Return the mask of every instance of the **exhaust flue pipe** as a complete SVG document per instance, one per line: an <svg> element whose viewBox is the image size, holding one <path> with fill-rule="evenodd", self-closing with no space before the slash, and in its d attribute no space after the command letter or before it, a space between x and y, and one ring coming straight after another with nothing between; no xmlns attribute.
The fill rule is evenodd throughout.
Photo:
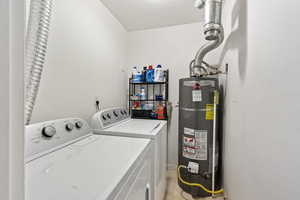
<svg viewBox="0 0 300 200"><path fill-rule="evenodd" d="M224 39L224 32L221 19L222 19L222 0L198 0L195 4L196 8L197 7L201 9L203 6L205 10L205 14L204 31L205 39L209 42L202 46L197 53L194 65L191 66L190 73L191 76L201 76L201 70L202 62L204 58L207 54L208 53L213 50L220 46Z"/></svg>

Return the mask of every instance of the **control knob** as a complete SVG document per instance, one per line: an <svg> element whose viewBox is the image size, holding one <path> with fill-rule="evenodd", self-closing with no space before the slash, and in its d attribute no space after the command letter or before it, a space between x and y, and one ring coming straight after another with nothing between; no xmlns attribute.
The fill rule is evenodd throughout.
<svg viewBox="0 0 300 200"><path fill-rule="evenodd" d="M71 123L67 123L65 127L67 131L72 131L74 129L74 125Z"/></svg>
<svg viewBox="0 0 300 200"><path fill-rule="evenodd" d="M117 117L118 117L118 113L117 115L116 111L113 111L114 116Z"/></svg>
<svg viewBox="0 0 300 200"><path fill-rule="evenodd" d="M103 115L102 118L104 120L108 119Z"/></svg>
<svg viewBox="0 0 300 200"><path fill-rule="evenodd" d="M75 124L75 125L77 129L81 129L83 127L83 123L81 121L77 121Z"/></svg>
<svg viewBox="0 0 300 200"><path fill-rule="evenodd" d="M110 114L107 114L107 118L111 119L111 118Z"/></svg>
<svg viewBox="0 0 300 200"><path fill-rule="evenodd" d="M49 138L53 137L56 133L56 129L52 126L47 126L43 128L42 131L42 135L45 137Z"/></svg>

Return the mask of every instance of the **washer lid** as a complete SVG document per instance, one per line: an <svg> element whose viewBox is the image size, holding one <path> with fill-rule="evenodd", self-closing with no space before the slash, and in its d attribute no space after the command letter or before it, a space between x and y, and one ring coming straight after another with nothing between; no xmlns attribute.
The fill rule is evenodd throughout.
<svg viewBox="0 0 300 200"><path fill-rule="evenodd" d="M105 129L105 131L114 132L125 133L129 133L147 135L156 135L158 130L164 125L167 123L165 121L151 120L136 119L132 119L125 122L109 128Z"/></svg>
<svg viewBox="0 0 300 200"><path fill-rule="evenodd" d="M135 161L141 156L143 152L151 141L147 139L132 138L109 136L100 136L94 135L55 152L32 161L25 165L26 181L26 200L104 200L112 198L120 189L120 184L126 180L126 176L131 170L136 163Z"/></svg>

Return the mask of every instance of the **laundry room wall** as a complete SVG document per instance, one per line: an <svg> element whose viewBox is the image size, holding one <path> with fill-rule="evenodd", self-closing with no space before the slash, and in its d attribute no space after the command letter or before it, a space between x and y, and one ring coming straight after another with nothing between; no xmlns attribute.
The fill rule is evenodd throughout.
<svg viewBox="0 0 300 200"><path fill-rule="evenodd" d="M112 15L106 7L98 0L60 0L54 2L52 19L47 57L40 88L35 109L34 108L32 123L42 121L75 116L88 120L95 111L94 104L97 96L100 100L102 108L113 106L119 106L126 105L126 91L127 69L125 63L125 57L127 37L127 32L123 27Z"/></svg>
<svg viewBox="0 0 300 200"><path fill-rule="evenodd" d="M270 199L275 200L294 199L300 196L299 186L300 166L299 154L300 150L299 142L300 136L299 114L300 110L299 103L300 99L299 78L300 68L298 67L300 62L299 51L300 42L299 37L300 32L299 23L299 10L300 2L292 0L281 1L241 0L228 0L225 4L224 16L226 39L219 58L224 62L229 62L229 70L226 100L225 123L225 187L229 200L263 200Z"/></svg>
<svg viewBox="0 0 300 200"><path fill-rule="evenodd" d="M23 104L24 100L23 88L23 73L24 53L23 49L24 45L24 2L19 0L1 0L0 5L0 131L0 200L24 200L24 122L23 118L24 114L24 108Z"/></svg>
<svg viewBox="0 0 300 200"><path fill-rule="evenodd" d="M129 45L127 60L127 65L130 71L134 65L141 67L145 65L155 64L161 64L164 69L170 69L169 78L170 78L169 91L169 98L173 105L173 110L171 119L171 123L169 135L169 158L168 162L170 168L175 168L177 164L177 160L178 154L177 150L178 144L178 107L176 107L179 99L179 79L184 78L189 76L189 64L192 59L194 59L196 53L201 46L205 43L201 22L198 23L188 24L148 30L129 32L128 47ZM217 64L213 58L215 54L211 54L209 59L213 64Z"/></svg>

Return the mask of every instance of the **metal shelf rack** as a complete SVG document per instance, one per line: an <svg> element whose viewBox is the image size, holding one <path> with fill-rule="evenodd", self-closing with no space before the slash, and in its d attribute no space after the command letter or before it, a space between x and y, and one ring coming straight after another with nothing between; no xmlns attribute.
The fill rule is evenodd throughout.
<svg viewBox="0 0 300 200"><path fill-rule="evenodd" d="M149 119L158 119L153 116L153 112L155 113L157 106L160 104L164 106L164 120L168 120L168 112L169 90L169 70L164 70L165 76L165 82L132 82L132 78L129 79L129 94L128 99L129 108L131 115L132 118ZM146 99L141 99L137 96L139 95L141 91L141 87L145 89L146 97ZM148 109L142 108L146 106L144 105L150 105L150 107L154 106L153 107L152 109ZM157 98L156 95L160 95L161 98ZM140 108L136 108L136 105L140 105Z"/></svg>

